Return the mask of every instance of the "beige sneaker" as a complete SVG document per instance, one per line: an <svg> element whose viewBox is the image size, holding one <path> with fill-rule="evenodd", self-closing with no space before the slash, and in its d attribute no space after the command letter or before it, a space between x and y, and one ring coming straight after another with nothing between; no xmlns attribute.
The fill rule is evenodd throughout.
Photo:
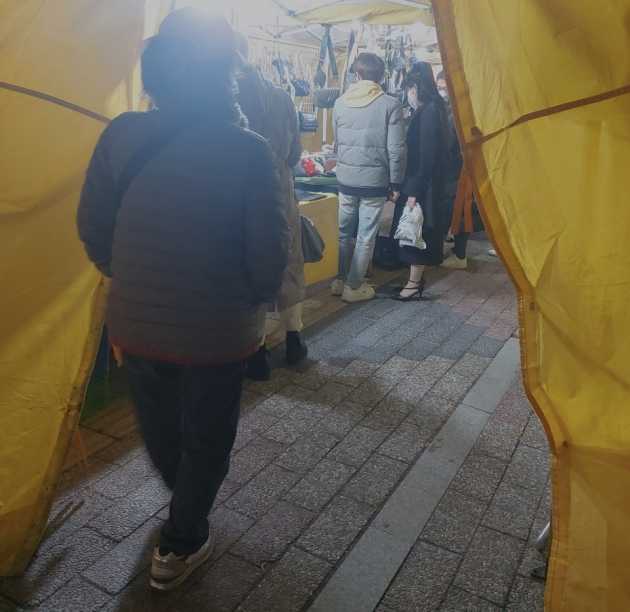
<svg viewBox="0 0 630 612"><path fill-rule="evenodd" d="M155 546L150 573L150 586L154 589L162 591L169 591L175 588L181 584L200 566L209 559L214 549L214 536L211 534L208 539L197 552L189 555L178 556L173 553L169 553L166 555L160 555L159 546Z"/></svg>
<svg viewBox="0 0 630 612"><path fill-rule="evenodd" d="M375 292L374 288L364 282L362 286L355 290L348 286L345 286L343 291L342 298L343 301L349 303L354 303L372 300L375 296Z"/></svg>
<svg viewBox="0 0 630 612"><path fill-rule="evenodd" d="M344 288L344 283L341 279L336 279L332 282L331 287L331 293L332 295L337 297L342 296Z"/></svg>
<svg viewBox="0 0 630 612"><path fill-rule="evenodd" d="M444 268L456 270L465 270L468 266L467 262L467 258L461 259L457 257L457 256L453 254L446 259L442 264L443 269Z"/></svg>

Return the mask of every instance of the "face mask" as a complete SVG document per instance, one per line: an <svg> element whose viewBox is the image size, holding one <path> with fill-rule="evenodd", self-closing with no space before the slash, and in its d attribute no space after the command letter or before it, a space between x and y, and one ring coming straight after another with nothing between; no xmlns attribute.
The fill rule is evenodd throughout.
<svg viewBox="0 0 630 612"><path fill-rule="evenodd" d="M417 110L420 106L420 104L417 93L417 89L414 87L408 91L407 98L409 105L415 110Z"/></svg>

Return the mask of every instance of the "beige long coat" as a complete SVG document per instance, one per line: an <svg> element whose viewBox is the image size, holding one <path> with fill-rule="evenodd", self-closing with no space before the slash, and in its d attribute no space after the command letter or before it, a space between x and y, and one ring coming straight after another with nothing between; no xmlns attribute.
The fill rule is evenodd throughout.
<svg viewBox="0 0 630 612"><path fill-rule="evenodd" d="M277 303L278 310L282 311L304 300L304 263L301 240L301 229L299 209L295 194L292 168L298 163L302 151L297 113L291 98L286 92L269 81L255 67L247 67L239 80L239 102L242 110L249 123L249 128L264 137L270 143L275 159L284 201L286 205L290 232L289 262L283 278L282 286Z"/></svg>

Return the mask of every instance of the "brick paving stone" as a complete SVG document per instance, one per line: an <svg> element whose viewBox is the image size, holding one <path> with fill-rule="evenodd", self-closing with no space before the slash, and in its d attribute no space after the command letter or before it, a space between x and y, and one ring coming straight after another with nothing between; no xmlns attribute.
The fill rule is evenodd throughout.
<svg viewBox="0 0 630 612"><path fill-rule="evenodd" d="M524 578L519 576L515 581L514 585L510 594L510 602L506 609L506 612L544 612L544 598L545 586L544 582L539 581L532 579Z"/></svg>
<svg viewBox="0 0 630 612"><path fill-rule="evenodd" d="M234 610L263 577L264 573L261 569L241 558L227 554L222 557L196 582L184 589L184 593L173 602L169 608L169 612L209 611L216 612L230 612Z"/></svg>
<svg viewBox="0 0 630 612"><path fill-rule="evenodd" d="M532 409L521 386L520 379L515 384L508 392L497 407L495 413L496 418L509 423L520 426L524 430L532 414Z"/></svg>
<svg viewBox="0 0 630 612"><path fill-rule="evenodd" d="M340 335L350 337L354 337L374 324L373 318L366 317L358 314L343 315L335 322L327 326L326 331L326 335Z"/></svg>
<svg viewBox="0 0 630 612"><path fill-rule="evenodd" d="M530 418L521 439L522 444L530 447L546 451L549 447L546 434L542 425L537 415L533 414Z"/></svg>
<svg viewBox="0 0 630 612"><path fill-rule="evenodd" d="M345 439L341 441L329 455L330 459L352 466L360 467L365 461L384 440L388 436L386 432L379 431L361 426L357 426L349 433Z"/></svg>
<svg viewBox="0 0 630 612"><path fill-rule="evenodd" d="M487 368L492 360L468 353L449 370L433 388L433 392L443 396L455 402L461 401L483 372Z"/></svg>
<svg viewBox="0 0 630 612"><path fill-rule="evenodd" d="M265 468L255 477L230 498L225 504L228 508L257 519L270 510L286 491L290 489L301 476L275 464L271 464Z"/></svg>
<svg viewBox="0 0 630 612"><path fill-rule="evenodd" d="M470 348L470 352L477 355L488 358L494 358L499 352L505 343L499 340L483 335L481 335L473 344Z"/></svg>
<svg viewBox="0 0 630 612"><path fill-rule="evenodd" d="M523 547L523 543L517 539L490 529L479 527L454 580L454 585L471 593L489 600L501 606L506 604L509 590L517 571L521 554Z"/></svg>
<svg viewBox="0 0 630 612"><path fill-rule="evenodd" d="M472 497L489 502L492 498L503 477L507 466L506 462L495 458L472 452L465 461L452 482L450 488Z"/></svg>
<svg viewBox="0 0 630 612"><path fill-rule="evenodd" d="M521 539L527 540L534 520L539 499L532 491L519 487L514 486L505 480L500 485L482 522L486 526Z"/></svg>
<svg viewBox="0 0 630 612"><path fill-rule="evenodd" d="M369 520L373 512L372 507L339 494L299 539L297 545L318 556L334 562L340 559Z"/></svg>
<svg viewBox="0 0 630 612"><path fill-rule="evenodd" d="M311 512L305 509L286 502L281 501L249 530L232 548L231 552L248 560L258 566L262 564L280 559L286 549L306 528L312 521L315 515Z"/></svg>
<svg viewBox="0 0 630 612"><path fill-rule="evenodd" d="M419 428L413 422L406 420L397 427L378 450L382 454L396 460L408 463L412 463L416 458L424 449L426 445L426 441Z"/></svg>
<svg viewBox="0 0 630 612"><path fill-rule="evenodd" d="M368 304L362 308L361 312L362 316L376 319L385 320L384 316L396 310L397 304L390 300L379 300L373 300Z"/></svg>
<svg viewBox="0 0 630 612"><path fill-rule="evenodd" d="M451 490L447 490L421 534L421 538L433 544L457 553L464 553L470 543L486 509L487 503L473 499Z"/></svg>
<svg viewBox="0 0 630 612"><path fill-rule="evenodd" d="M83 572L82 576L105 591L113 595L117 594L150 564L153 548L157 540L159 531L162 525L162 521L152 518L136 531L102 556L98 561Z"/></svg>
<svg viewBox="0 0 630 612"><path fill-rule="evenodd" d="M209 517L210 527L216 538L213 557L218 558L230 548L245 533L250 529L254 523L253 519L238 512L224 506L219 506L214 509Z"/></svg>
<svg viewBox="0 0 630 612"><path fill-rule="evenodd" d="M171 496L170 492L159 476L150 479L134 492L119 502L108 507L91 521L88 525L103 535L116 541L120 541L129 535L154 515L169 502Z"/></svg>
<svg viewBox="0 0 630 612"><path fill-rule="evenodd" d="M457 407L457 403L453 401L432 392L430 392L419 401L415 412L417 420L425 415L430 415L438 417L443 421L446 421L452 414Z"/></svg>
<svg viewBox="0 0 630 612"><path fill-rule="evenodd" d="M348 398L355 404L359 404L367 408L373 407L383 400L396 384L395 382L378 377L375 377L362 383L358 388L354 389Z"/></svg>
<svg viewBox="0 0 630 612"><path fill-rule="evenodd" d="M334 407L343 402L352 392L352 388L334 381L330 381L313 394L311 401L329 405Z"/></svg>
<svg viewBox="0 0 630 612"><path fill-rule="evenodd" d="M279 419L286 417L299 401L292 397L288 397L279 394L275 394L268 397L256 407L256 411L265 413L272 417Z"/></svg>
<svg viewBox="0 0 630 612"><path fill-rule="evenodd" d="M414 405L407 402L387 397L381 401L375 409L371 411L361 423L362 426L389 433L402 423L414 409Z"/></svg>
<svg viewBox="0 0 630 612"><path fill-rule="evenodd" d="M434 342L430 342L420 335L412 340L402 347L398 353L401 357L418 362L422 361L437 351L439 344Z"/></svg>
<svg viewBox="0 0 630 612"><path fill-rule="evenodd" d="M252 592L248 598L238 608L238 612L299 612L324 580L331 568L328 563L296 548L291 548Z"/></svg>
<svg viewBox="0 0 630 612"><path fill-rule="evenodd" d="M490 418L486 426L475 444L474 451L478 453L483 454L508 462L511 458L517 446L524 429L524 425L510 423L503 420L493 414Z"/></svg>
<svg viewBox="0 0 630 612"><path fill-rule="evenodd" d="M507 469L504 480L514 486L529 489L533 491L538 499L543 492L549 476L549 465L550 459L548 451L535 449L519 444Z"/></svg>
<svg viewBox="0 0 630 612"><path fill-rule="evenodd" d="M383 604L399 612L405 612L409 611L422 612L434 610L437 602L441 601L449 587L460 561L460 556L453 553L427 543L419 542L414 547L402 566L383 599Z"/></svg>
<svg viewBox="0 0 630 612"><path fill-rule="evenodd" d="M95 612L101 608L110 601L110 596L95 586L80 577L71 580L57 591L56 593L37 608L38 612ZM0 604L0 612L4 611L0 602Z"/></svg>
<svg viewBox="0 0 630 612"><path fill-rule="evenodd" d="M420 381L408 377L397 384L390 392L387 397L413 404L418 404L424 396L428 393L435 383L435 381L428 380Z"/></svg>
<svg viewBox="0 0 630 612"><path fill-rule="evenodd" d="M440 608L440 612L502 612L502 608L498 607L487 601L455 587L451 587L448 592L445 600Z"/></svg>
<svg viewBox="0 0 630 612"><path fill-rule="evenodd" d="M456 363L452 360L433 355L428 357L418 364L409 374L408 379L420 383L437 383L452 367Z"/></svg>
<svg viewBox="0 0 630 612"><path fill-rule="evenodd" d="M372 375L378 368L377 364L360 360L355 360L335 376L335 382L354 387L358 387L372 376Z"/></svg>
<svg viewBox="0 0 630 612"><path fill-rule="evenodd" d="M380 341L372 347L366 352L365 347L359 345L353 341L347 348L344 353L340 353L341 356L348 356L354 359L361 359L380 365L384 364L397 354L398 348L388 343Z"/></svg>
<svg viewBox="0 0 630 612"><path fill-rule="evenodd" d="M408 468L406 464L381 455L375 454L368 460L353 478L349 482L344 489L343 494L356 500L374 506L378 506L385 501Z"/></svg>
<svg viewBox="0 0 630 612"><path fill-rule="evenodd" d="M334 436L337 440L341 440L352 430L354 426L364 418L366 412L365 408L359 405L349 404L342 404L336 407L328 414L326 418L318 422L313 428L313 432L322 433Z"/></svg>
<svg viewBox="0 0 630 612"><path fill-rule="evenodd" d="M239 484L244 484L273 461L284 452L286 446L272 441L261 438L256 438L234 456L232 460L229 475L230 480Z"/></svg>
<svg viewBox="0 0 630 612"><path fill-rule="evenodd" d="M511 338L514 332L516 325L512 323L507 323L500 320L496 322L485 332L487 336L494 338L500 341L506 341Z"/></svg>
<svg viewBox="0 0 630 612"><path fill-rule="evenodd" d="M484 328L470 325L464 324L433 353L436 355L455 360L460 358L469 350L472 345L484 332Z"/></svg>
<svg viewBox="0 0 630 612"><path fill-rule="evenodd" d="M310 432L305 434L294 444L287 449L276 461L277 464L287 469L298 472L305 472L311 469L324 458L329 451L338 443L338 439L334 436L320 429L315 429Z"/></svg>
<svg viewBox="0 0 630 612"><path fill-rule="evenodd" d="M410 331L408 327L405 325L381 338L368 352L383 350L390 350L396 353L412 341L415 337L415 333Z"/></svg>
<svg viewBox="0 0 630 612"><path fill-rule="evenodd" d="M241 409L242 413L251 411L255 407L264 400L264 396L252 390L244 389L241 396Z"/></svg>
<svg viewBox="0 0 630 612"><path fill-rule="evenodd" d="M262 382L246 381L244 385L245 389L259 394L263 396L268 397L273 395L289 384L289 381L286 376L278 376L277 370L273 372L271 380Z"/></svg>
<svg viewBox="0 0 630 612"><path fill-rule="evenodd" d="M439 431L444 423L447 419L439 413L427 412L426 413L419 409L413 411L409 417L408 421L415 425L418 429L419 435L425 446L432 440Z"/></svg>
<svg viewBox="0 0 630 612"><path fill-rule="evenodd" d="M121 467L111 472L93 485L93 490L102 495L113 499L125 497L140 487L149 478L156 475L156 471L147 455L142 454L137 456L128 463Z"/></svg>
<svg viewBox="0 0 630 612"><path fill-rule="evenodd" d="M466 317L456 313L451 312L439 319L431 326L427 330L423 332L422 337L428 342L436 344L441 344L448 340L451 335L460 327L461 327Z"/></svg>
<svg viewBox="0 0 630 612"><path fill-rule="evenodd" d="M324 459L296 485L286 494L285 499L310 510L317 511L324 507L349 479L355 472L355 468L328 459Z"/></svg>
<svg viewBox="0 0 630 612"><path fill-rule="evenodd" d="M404 378L414 369L418 366L416 361L396 355L382 365L374 374L373 379L388 381L395 383Z"/></svg>
<svg viewBox="0 0 630 612"><path fill-rule="evenodd" d="M0 578L0 593L21 605L26 604L33 606L39 605L59 588L84 569L94 563L113 547L114 543L88 528L78 530L71 538L48 546L45 541L23 576L7 578Z"/></svg>

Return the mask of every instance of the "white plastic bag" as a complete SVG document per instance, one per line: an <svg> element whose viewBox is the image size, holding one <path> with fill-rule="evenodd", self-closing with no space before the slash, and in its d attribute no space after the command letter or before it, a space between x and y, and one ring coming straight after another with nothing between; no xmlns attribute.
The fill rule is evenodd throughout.
<svg viewBox="0 0 630 612"><path fill-rule="evenodd" d="M424 251L427 247L422 235L423 221L424 221L421 206L417 203L413 208L405 207L397 228L394 238L399 241L400 246L410 246Z"/></svg>

